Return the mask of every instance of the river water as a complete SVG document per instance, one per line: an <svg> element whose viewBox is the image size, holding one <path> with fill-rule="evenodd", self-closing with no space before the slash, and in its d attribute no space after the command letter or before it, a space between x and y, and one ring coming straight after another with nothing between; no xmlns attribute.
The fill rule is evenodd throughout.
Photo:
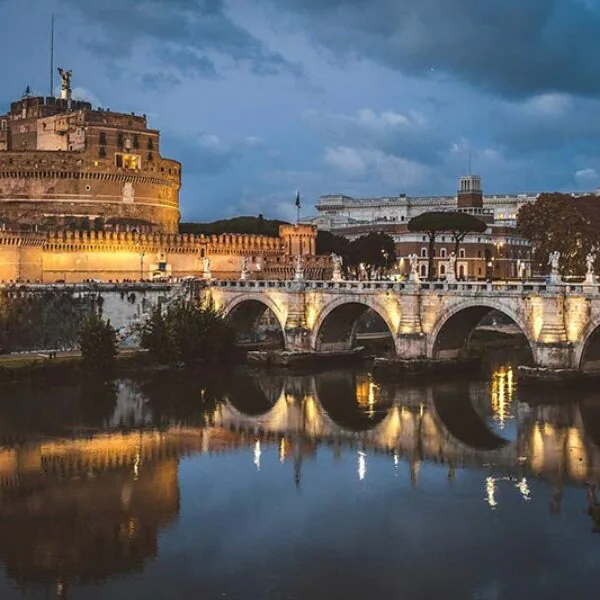
<svg viewBox="0 0 600 600"><path fill-rule="evenodd" d="M600 542L594 523L593 483L600 480L600 393L567 391L554 393L519 390L511 365L496 365L487 376L451 382L400 384L377 382L368 371L335 370L289 375L245 372L207 377L161 372L146 380L118 380L107 385L88 380L63 386L25 384L0 388L0 598L162 599L166 598L241 599L471 599L476 600L598 598Z"/></svg>

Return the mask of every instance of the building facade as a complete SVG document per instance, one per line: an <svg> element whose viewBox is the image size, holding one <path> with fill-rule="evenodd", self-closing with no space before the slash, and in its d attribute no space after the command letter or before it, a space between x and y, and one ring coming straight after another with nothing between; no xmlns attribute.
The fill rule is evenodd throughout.
<svg viewBox="0 0 600 600"><path fill-rule="evenodd" d="M176 161L164 158L160 155L160 132L148 127L145 115L114 113L107 109L94 109L89 102L77 101L71 98L70 72L60 70L63 83L61 97L33 97L27 90L21 99L11 104L9 112L0 116L0 223L4 229L52 229L67 226L126 229L177 233L180 215L179 200L181 165Z"/></svg>
<svg viewBox="0 0 600 600"><path fill-rule="evenodd" d="M429 277L429 238L425 233L409 232L408 221L423 213L435 211L459 211L471 214L483 220L487 225L486 232L469 234L460 243L456 257L456 274L459 279L506 279L530 277L532 273L531 264L531 249L528 241L518 235L516 228L516 217L518 210L524 203L535 201L537 195L526 194L515 196L484 196L480 176L470 175L461 178L456 196L438 197L361 199L339 196L322 196L317 207L320 214L312 222L319 227L352 240L372 232L386 233L394 239L399 260L398 271L401 276L409 275L410 267L408 256L416 254L418 258L418 271L421 278ZM433 258L434 278L445 278L451 266L450 256L455 250L455 244L451 233L441 232L436 238Z"/></svg>

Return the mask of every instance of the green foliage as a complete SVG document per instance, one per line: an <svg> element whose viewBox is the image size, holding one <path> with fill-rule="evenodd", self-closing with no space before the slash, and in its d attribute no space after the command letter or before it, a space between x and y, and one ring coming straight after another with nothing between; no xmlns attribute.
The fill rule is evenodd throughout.
<svg viewBox="0 0 600 600"><path fill-rule="evenodd" d="M148 349L151 357L154 361L162 364L181 363L188 365L201 362L227 362L233 355L235 348L235 333L233 328L220 311L216 310L213 305L201 305L194 301L186 300L178 300L164 309L160 306L155 308L150 318L143 326L141 338L142 347Z"/></svg>
<svg viewBox="0 0 600 600"><path fill-rule="evenodd" d="M83 362L86 369L97 371L104 371L110 368L114 363L117 353L117 338L115 329L111 325L109 320L105 321L94 312L85 318L81 327L79 344L82 354Z"/></svg>
<svg viewBox="0 0 600 600"><path fill-rule="evenodd" d="M563 275L584 275L586 271L586 255L593 247L600 248L600 198L593 196L574 198L570 195L557 193L543 194L533 203L523 205L519 211L517 219L517 231L532 243L533 259L539 270L546 270L550 252L557 251L561 252L560 263L560 270Z"/></svg>
<svg viewBox="0 0 600 600"><path fill-rule="evenodd" d="M225 233L242 234L254 234L275 237L279 237L279 226L287 223L283 221L264 219L262 215L257 216L259 217L247 216L238 217L207 223L180 223L179 229L180 233L200 235L217 235Z"/></svg>
<svg viewBox="0 0 600 600"><path fill-rule="evenodd" d="M82 321L94 309L95 301L94 296L75 297L72 293L56 291L24 292L17 290L4 290L0 295L0 354L16 352L39 350L71 349L77 347Z"/></svg>
<svg viewBox="0 0 600 600"><path fill-rule="evenodd" d="M316 244L316 255L329 255L333 253L344 258L346 258L349 254L350 241L344 237L336 235L328 231L319 230L317 233Z"/></svg>
<svg viewBox="0 0 600 600"><path fill-rule="evenodd" d="M428 267L429 279L432 279L434 274L434 266L435 242L438 232L451 232L455 243L454 253L458 256L459 247L468 232L478 232L483 233L487 227L486 223L482 220L472 215L465 213L456 211L433 211L420 214L409 221L408 226L408 230L412 232L422 232L427 234L429 239L428 258Z"/></svg>

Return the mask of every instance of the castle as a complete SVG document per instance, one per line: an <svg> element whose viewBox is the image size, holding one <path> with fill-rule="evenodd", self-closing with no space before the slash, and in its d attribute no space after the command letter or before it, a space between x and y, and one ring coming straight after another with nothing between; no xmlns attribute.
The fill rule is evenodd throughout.
<svg viewBox="0 0 600 600"><path fill-rule="evenodd" d="M303 254L309 270L324 266L315 257L316 227L308 225L282 227L279 238L251 235L194 236L178 234L181 164L160 155L160 131L148 128L145 115L115 113L72 98L71 71L59 70L62 84L60 98L32 96L28 88L21 99L12 103L8 113L0 117L0 282L34 281L74 283L91 279L116 281L203 275L209 263L212 277L239 277L244 263L258 277L271 275L290 276L293 272L292 255Z"/></svg>

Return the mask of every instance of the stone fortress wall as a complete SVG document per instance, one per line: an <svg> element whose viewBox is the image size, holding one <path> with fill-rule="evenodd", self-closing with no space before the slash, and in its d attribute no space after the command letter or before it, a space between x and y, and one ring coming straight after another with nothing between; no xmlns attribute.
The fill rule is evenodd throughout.
<svg viewBox="0 0 600 600"><path fill-rule="evenodd" d="M92 279L104 281L149 280L159 277L202 277L204 270L204 259L209 257L211 277L222 279L239 278L245 257L252 278L261 278L272 270L274 274L284 267L280 274L289 275L293 270L292 258L285 259L287 249L299 247L298 238L305 240L303 253L307 267L323 269L329 265L313 256L314 243L308 243L309 235L316 236L316 229L312 226L300 226L283 229L279 238L258 235L230 234L206 236L185 234L96 231L59 231L32 233L0 231L0 282L32 282L53 283L57 282L76 283Z"/></svg>

